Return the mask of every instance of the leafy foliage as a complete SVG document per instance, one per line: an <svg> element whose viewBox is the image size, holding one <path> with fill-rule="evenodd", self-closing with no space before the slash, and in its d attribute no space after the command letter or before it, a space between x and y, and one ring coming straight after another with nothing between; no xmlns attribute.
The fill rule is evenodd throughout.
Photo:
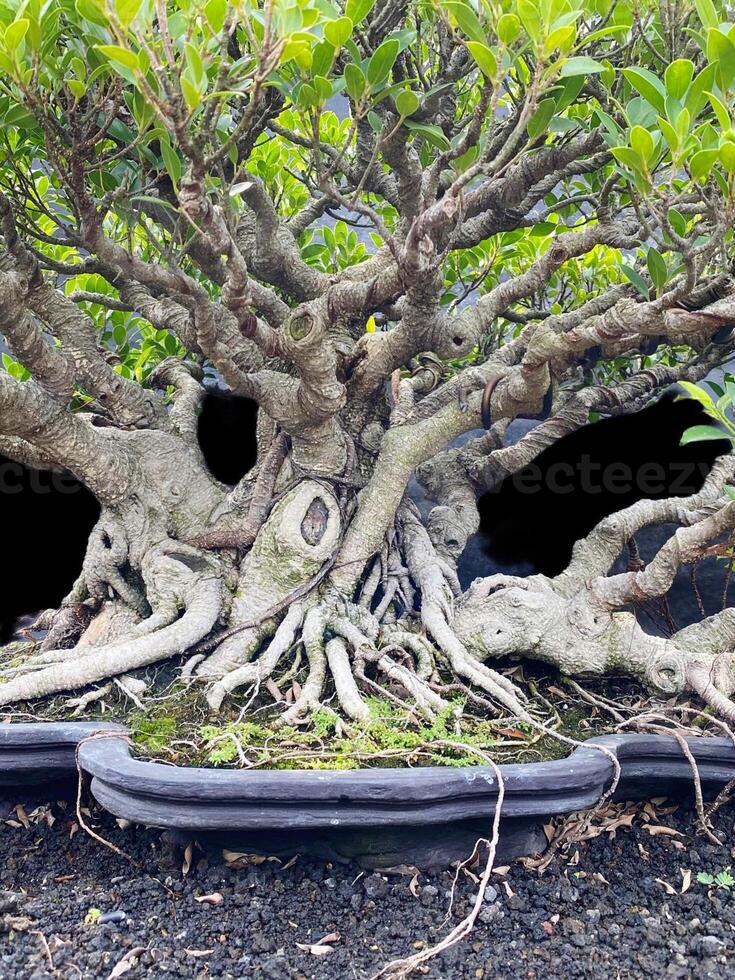
<svg viewBox="0 0 735 980"><path fill-rule="evenodd" d="M105 231L152 262L177 254L188 273L200 275L186 254L193 235L174 196L196 153L208 162L207 191L237 215L244 207L241 197L226 192L249 172L261 179L284 221L296 218L324 179L315 169L314 146L332 161L332 181L355 171L372 139L375 157L399 125L424 166L459 174L473 169L493 137L492 127L465 150L466 128L488 98L499 122L530 98L535 108L524 126L530 149L562 142L600 129L609 149L609 162L558 182L522 226L449 254L442 302L449 307L488 291L548 252L559 234L588 222L591 202L605 186L621 206L661 208L672 192L717 195L732 203L735 150L731 89L735 76L735 30L718 2L681 3L682 44L675 51L657 4L608 0L455 0L418 6L371 50L363 35L376 16L370 0L259 3L255 0L178 0L167 5L164 19L153 0L69 0L45 5L39 0L3 0L0 6L0 120L0 183L14 195L26 228L51 267L65 268L67 293L94 292L102 304L84 303L123 375L141 380L165 356L186 353L173 335L148 327L137 315L104 306L118 294L105 278L87 272L69 173L72 143L84 134L89 142L84 177L89 191L106 212ZM697 240L697 215L670 207L659 214L660 226L632 255L602 244L562 265L538 294L518 303L518 313L542 310L553 315L581 304L616 282L629 282L646 297L662 294L683 270L677 247L683 238ZM364 261L384 240L337 205L337 220L298 237L302 259L322 272L331 272ZM678 356L664 346L656 352L599 366L594 380L606 381ZM387 233L395 229L399 218L391 203L362 191L351 198L371 205ZM467 53L455 78L448 79L437 50L448 37ZM263 94L270 125L254 143L246 139L251 107ZM483 346L495 347L518 332L517 323L500 320ZM432 116L438 104L450 115L439 125ZM20 378L21 370L5 358L4 368ZM347 218L364 227L350 230Z"/></svg>

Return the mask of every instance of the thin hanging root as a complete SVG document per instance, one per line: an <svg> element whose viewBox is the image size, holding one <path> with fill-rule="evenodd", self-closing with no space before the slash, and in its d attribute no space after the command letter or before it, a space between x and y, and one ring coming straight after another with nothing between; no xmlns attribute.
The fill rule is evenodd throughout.
<svg viewBox="0 0 735 980"><path fill-rule="evenodd" d="M326 678L327 662L323 637L327 622L328 612L324 606L318 606L307 611L302 630L302 639L309 664L309 673L300 694L294 703L281 717L280 722L285 725L296 723L311 711L318 709Z"/></svg>
<svg viewBox="0 0 735 980"><path fill-rule="evenodd" d="M213 684L206 692L207 701L214 711L218 711L225 697L237 688L252 683L261 684L266 682L271 676L283 655L287 653L294 642L296 634L303 620L303 607L299 602L292 604L276 631L268 648L255 662L248 663L230 672Z"/></svg>
<svg viewBox="0 0 735 980"><path fill-rule="evenodd" d="M88 692L77 698L70 699L64 702L63 707L66 709L74 709L71 716L75 717L79 715L91 704L102 699L110 693L112 684L108 683L102 687Z"/></svg>
<svg viewBox="0 0 735 980"><path fill-rule="evenodd" d="M376 557L369 573L362 588L359 599L359 605L364 608L370 609L374 597L381 580L382 569L382 565L380 557Z"/></svg>
<svg viewBox="0 0 735 980"><path fill-rule="evenodd" d="M358 689L353 673L345 641L342 637L334 637L326 643L326 655L340 705L347 715L355 721L367 724L371 718L370 712Z"/></svg>
<svg viewBox="0 0 735 980"><path fill-rule="evenodd" d="M491 696L509 710L513 716L522 720L530 721L531 717L524 705L526 699L524 693L515 685L502 675L488 667L470 654L456 636L438 609L426 601L422 609L422 618L447 658L452 670Z"/></svg>
<svg viewBox="0 0 735 980"><path fill-rule="evenodd" d="M180 672L180 679L186 682L191 681L194 670L205 658L206 654L194 654L184 664Z"/></svg>
<svg viewBox="0 0 735 980"><path fill-rule="evenodd" d="M139 696L145 693L148 687L147 683L141 679L132 676L128 674L123 675L115 678L114 682L120 689L138 708L143 709L144 706Z"/></svg>
<svg viewBox="0 0 735 980"><path fill-rule="evenodd" d="M424 637L396 626L388 626L383 628L381 636L389 642L414 654L416 662L416 675L423 680L429 680L433 675L436 668L433 649L430 643Z"/></svg>
<svg viewBox="0 0 735 980"><path fill-rule="evenodd" d="M395 597L399 584L397 578L391 577L386 583L383 596L379 604L374 613L376 620L381 621Z"/></svg>
<svg viewBox="0 0 735 980"><path fill-rule="evenodd" d="M435 719L437 713L449 707L449 703L433 690L427 683L406 667L398 663L386 654L382 654L377 661L377 666L387 676L401 685L414 700L416 709L431 722Z"/></svg>
<svg viewBox="0 0 735 980"><path fill-rule="evenodd" d="M21 701L83 687L114 675L118 675L182 653L209 633L218 620L224 597L221 580L215 576L200 576L188 592L186 610L180 619L155 634L98 648L93 647L83 648L83 656L78 649L76 659L68 660L0 685L0 704Z"/></svg>

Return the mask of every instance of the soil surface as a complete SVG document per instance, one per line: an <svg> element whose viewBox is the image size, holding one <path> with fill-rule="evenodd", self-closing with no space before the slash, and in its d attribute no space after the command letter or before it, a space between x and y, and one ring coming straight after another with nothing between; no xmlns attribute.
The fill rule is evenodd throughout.
<svg viewBox="0 0 735 980"><path fill-rule="evenodd" d="M79 827L72 805L20 809L0 826L0 975L3 980L112 977L199 978L367 978L388 960L408 954L444 936L453 872L414 875L406 867L389 874L361 872L353 866L297 859L287 867L273 860L229 868L219 852L205 855L195 846L186 853L155 830L119 827L113 818L93 810L85 820L95 831L128 852L136 864L92 839ZM467 940L435 959L426 975L444 978L735 977L735 890L699 883L697 873L719 874L733 863L733 807L724 808L715 815L714 826L726 845L717 847L698 834L689 804L682 804L671 814L661 803L651 817L639 806L622 809L602 833L557 855L543 874L516 864L492 880L475 930ZM451 920L464 916L475 893L471 877L459 875ZM308 949L325 938L329 952Z"/></svg>

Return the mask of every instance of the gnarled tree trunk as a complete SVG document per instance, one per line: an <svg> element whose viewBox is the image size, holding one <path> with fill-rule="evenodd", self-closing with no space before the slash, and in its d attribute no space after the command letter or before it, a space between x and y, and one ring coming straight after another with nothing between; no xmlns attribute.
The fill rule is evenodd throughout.
<svg viewBox="0 0 735 980"><path fill-rule="evenodd" d="M719 462L696 497L640 503L608 519L577 545L570 567L556 578L492 576L461 593L456 562L478 525L476 498L595 413L632 411L676 381L696 382L735 352L735 284L722 264L733 226L732 179L702 176L688 145L668 150L637 125L627 154L611 155L612 128L627 140L629 123L620 109L631 59L657 53L640 23L624 42L596 7L587 11L575 51L590 50L608 62L551 53L562 43L548 24L500 25L438 8L429 15L400 2L367 6L352 41L353 21L313 8L313 38L267 1L257 17L240 6L179 12L172 32L165 3L149 4L130 19L93 3L59 13L40 48L26 19L29 43L4 56L9 98L26 113L29 141L3 162L9 194L0 194L0 332L21 370L0 373L0 451L35 466L68 468L95 493L102 507L80 578L60 610L42 617L49 634L32 656L3 662L0 704L76 689L177 656L216 710L238 687L266 685L303 648L309 669L299 697L281 716L290 722L307 719L333 688L347 717L366 721L365 693L388 683L428 719L444 708L447 685L456 682L499 712L527 719L531 708L523 692L495 668L500 657L536 657L572 675L627 673L666 695L691 688L730 717L735 620L728 610L667 640L645 634L628 605L667 593L677 568L733 534L732 456ZM258 462L237 488L224 488L208 473L195 439L204 367L259 405ZM317 222L339 210L348 221L369 223L380 240L374 251L323 271L307 248ZM612 565L639 527L672 521L680 528L646 568L611 576ZM168 359L140 348L135 364L104 340L107 314L129 314L128 328L166 332ZM722 122L723 104L705 100L703 82L689 99L684 132ZM670 8L664 36L691 56L677 79L705 66ZM95 65L88 85L55 69L74 49ZM509 421L542 414L544 421L515 446L502 447ZM509 257L504 233L536 227L541 243ZM425 523L406 493L415 474L436 504ZM351 120L343 126L325 107L325 92L347 92ZM565 125L536 132L552 101ZM488 432L456 449L456 437L483 426ZM677 109L652 86L657 112ZM641 270L622 277L622 249ZM270 142L278 159L263 180ZM649 143L649 159L624 169Z"/></svg>

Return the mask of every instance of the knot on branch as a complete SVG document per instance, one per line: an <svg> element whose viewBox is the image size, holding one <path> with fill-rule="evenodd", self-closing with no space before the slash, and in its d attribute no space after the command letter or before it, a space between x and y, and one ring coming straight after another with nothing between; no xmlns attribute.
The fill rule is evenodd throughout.
<svg viewBox="0 0 735 980"><path fill-rule="evenodd" d="M197 178L187 177L182 180L179 192L179 202L182 212L193 222L200 221L210 213L211 207L206 197L202 183Z"/></svg>
<svg viewBox="0 0 735 980"><path fill-rule="evenodd" d="M457 223L460 213L459 198L452 194L446 194L441 200L413 219L406 240L402 265L404 275L425 275L434 271L443 259L449 240L451 231Z"/></svg>

